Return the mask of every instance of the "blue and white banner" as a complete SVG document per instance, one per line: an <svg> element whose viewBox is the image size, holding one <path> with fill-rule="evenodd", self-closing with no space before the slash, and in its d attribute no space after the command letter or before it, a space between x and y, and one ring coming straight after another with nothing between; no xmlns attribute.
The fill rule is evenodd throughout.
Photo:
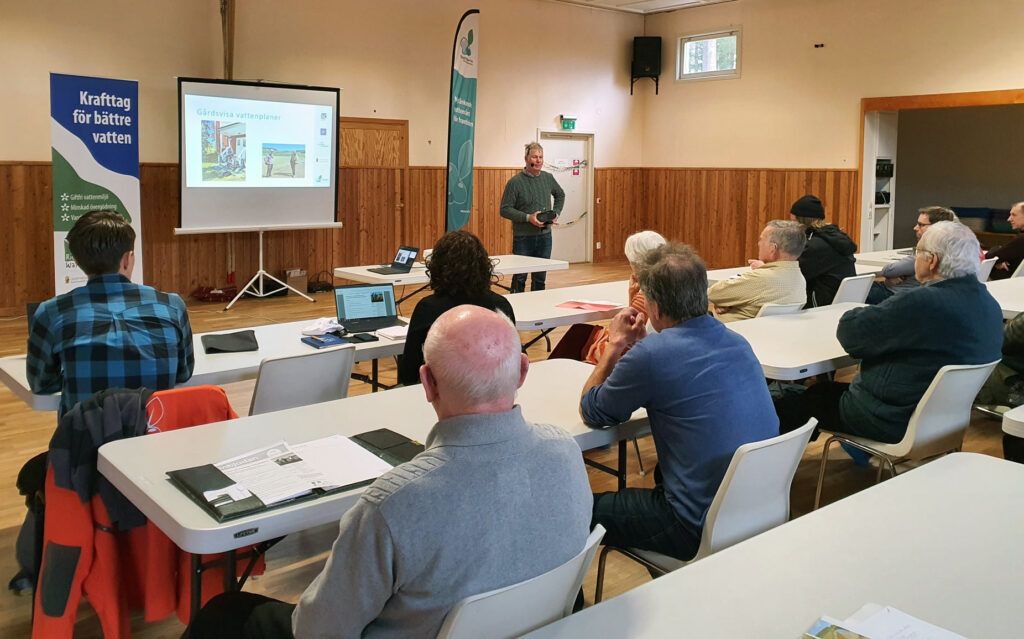
<svg viewBox="0 0 1024 639"><path fill-rule="evenodd" d="M142 238L139 181L138 122L138 82L50 73L51 106L55 289L57 294L69 291L85 282L88 277L77 267L64 241L68 231L83 214L98 209L117 211L129 221L136 232L134 281L141 283L143 279Z"/></svg>
<svg viewBox="0 0 1024 639"><path fill-rule="evenodd" d="M472 206L474 133L475 128L479 34L479 11L473 8L463 15L457 28L452 57L451 90L448 145L446 231L458 230L468 223Z"/></svg>

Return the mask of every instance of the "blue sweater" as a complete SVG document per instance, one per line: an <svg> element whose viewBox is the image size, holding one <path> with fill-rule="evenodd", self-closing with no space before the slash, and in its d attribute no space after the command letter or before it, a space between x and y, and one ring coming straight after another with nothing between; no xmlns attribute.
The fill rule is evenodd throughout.
<svg viewBox="0 0 1024 639"><path fill-rule="evenodd" d="M746 340L711 316L700 316L646 337L624 355L605 382L589 390L581 400L581 413L586 423L596 426L608 426L626 421L634 410L643 406L647 410L668 500L680 521L699 537L710 505L734 453L740 445L777 436L779 424L760 365Z"/></svg>
<svg viewBox="0 0 1024 639"><path fill-rule="evenodd" d="M975 275L969 275L927 284L888 299L881 304L854 309L844 314L838 323L837 338L850 355L861 360L860 372L840 401L840 419L852 431L883 442L894 443L902 440L911 414L941 366L989 363L1000 358L1002 342L1002 315L999 305Z"/></svg>

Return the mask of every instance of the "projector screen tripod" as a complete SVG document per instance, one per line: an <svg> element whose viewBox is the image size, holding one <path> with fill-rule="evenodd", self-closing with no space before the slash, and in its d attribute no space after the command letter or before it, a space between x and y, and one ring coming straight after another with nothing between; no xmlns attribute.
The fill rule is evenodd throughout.
<svg viewBox="0 0 1024 639"><path fill-rule="evenodd" d="M257 272L249 281L238 293L232 301L226 306L224 310L228 310L245 294L249 294L255 297L261 298L276 294L285 289L289 289L297 293L311 302L317 301L305 293L291 286L272 275L264 269L264 249L263 238L264 230L259 230L259 266ZM268 278L281 286L271 291L265 291L264 286L264 278Z"/></svg>

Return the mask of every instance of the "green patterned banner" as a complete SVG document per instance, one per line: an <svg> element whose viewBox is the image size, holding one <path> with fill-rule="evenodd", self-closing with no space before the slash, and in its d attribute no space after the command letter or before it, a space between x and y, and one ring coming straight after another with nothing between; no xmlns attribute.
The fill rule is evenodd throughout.
<svg viewBox="0 0 1024 639"><path fill-rule="evenodd" d="M454 41L448 143L446 231L458 230L468 223L472 205L474 142L474 133L476 114L477 73L479 54L479 11L474 9L466 12L460 21Z"/></svg>

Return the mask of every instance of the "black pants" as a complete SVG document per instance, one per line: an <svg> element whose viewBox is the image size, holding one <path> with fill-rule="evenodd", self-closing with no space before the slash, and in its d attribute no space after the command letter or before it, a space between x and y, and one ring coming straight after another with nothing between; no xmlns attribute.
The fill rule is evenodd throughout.
<svg viewBox="0 0 1024 639"><path fill-rule="evenodd" d="M812 436L812 441L818 438L818 428L840 433L863 437L886 443L895 443L900 441L905 433L905 425L903 431L895 432L891 429L886 430L871 422L843 423L840 414L840 399L849 388L849 384L830 382L816 384L800 394L785 395L773 401L780 423L780 433L790 432L803 425L813 416L818 420L818 425Z"/></svg>
<svg viewBox="0 0 1024 639"><path fill-rule="evenodd" d="M1005 459L1019 463L1024 463L1024 438L1020 438L1009 434L1004 433L1003 438L1003 453Z"/></svg>
<svg viewBox="0 0 1024 639"><path fill-rule="evenodd" d="M608 492L594 495L592 525L601 524L607 531L602 542L606 545L644 549L653 551L683 560L693 559L698 549L701 537L686 527L678 518L665 496L660 469L655 468L656 487L652 489L627 488L614 492Z"/></svg>
<svg viewBox="0 0 1024 639"><path fill-rule="evenodd" d="M243 592L231 592L221 594L211 599L200 611L183 635L183 639L293 639L291 624L291 615L295 605L253 593Z"/></svg>

